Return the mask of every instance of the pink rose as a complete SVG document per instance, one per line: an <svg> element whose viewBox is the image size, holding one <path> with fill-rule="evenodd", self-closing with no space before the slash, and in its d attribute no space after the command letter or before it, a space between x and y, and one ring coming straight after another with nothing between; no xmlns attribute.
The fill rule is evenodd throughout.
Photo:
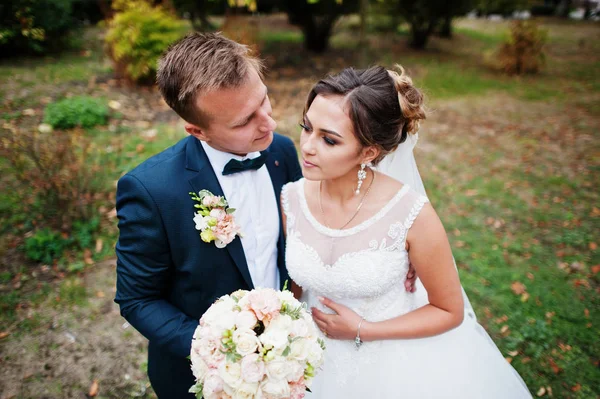
<svg viewBox="0 0 600 399"><path fill-rule="evenodd" d="M248 306L255 314L258 319L262 321L266 319L271 321L275 315L278 314L281 308L281 302L274 289L264 289L256 289L248 294Z"/></svg>
<svg viewBox="0 0 600 399"><path fill-rule="evenodd" d="M298 381L290 384L290 399L301 399L305 397L306 390L306 386L304 382L304 377L301 377Z"/></svg>
<svg viewBox="0 0 600 399"><path fill-rule="evenodd" d="M223 220L227 214L226 213L222 208L211 209L209 216L216 218L219 221Z"/></svg>
<svg viewBox="0 0 600 399"><path fill-rule="evenodd" d="M206 207L212 207L216 206L219 202L220 201L220 197L218 196L205 196L202 200L202 205Z"/></svg>
<svg viewBox="0 0 600 399"><path fill-rule="evenodd" d="M260 358L258 354L251 354L244 357L241 362L241 373L242 379L248 382L253 383L257 383L261 381L265 373L265 367L264 363Z"/></svg>

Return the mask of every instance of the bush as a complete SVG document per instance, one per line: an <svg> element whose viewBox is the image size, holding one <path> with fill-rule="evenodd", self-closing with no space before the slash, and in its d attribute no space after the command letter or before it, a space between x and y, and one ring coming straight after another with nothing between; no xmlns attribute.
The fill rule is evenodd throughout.
<svg viewBox="0 0 600 399"><path fill-rule="evenodd" d="M110 188L109 175L104 171L107 167L99 152L82 129L66 131L59 130L47 133L11 128L0 130L0 157L3 161L0 165L0 173L3 177L4 190L10 190L15 202L19 202L19 212L25 215L26 228L49 228L69 236L76 231L80 231L81 241L88 235L81 226L76 225L76 221L91 220L95 216L99 202L106 200L107 192Z"/></svg>
<svg viewBox="0 0 600 399"><path fill-rule="evenodd" d="M64 99L48 105L45 110L44 118L44 122L55 128L64 129L68 129L76 127L89 128L99 125L103 125L107 124L109 111L107 105L103 100L91 97L82 96Z"/></svg>
<svg viewBox="0 0 600 399"><path fill-rule="evenodd" d="M542 67L545 61L545 57L543 47L546 41L547 35L546 31L539 29L538 25L532 21L516 21L512 23L511 34L507 42L503 43L500 48L497 55L500 66L506 73L512 74L537 73Z"/></svg>
<svg viewBox="0 0 600 399"><path fill-rule="evenodd" d="M117 12L111 22L105 39L109 48L109 52L115 64L115 70L119 76L127 79L135 83L154 83L158 60L169 45L184 36L190 29L189 24L176 18L160 7L153 7L144 2L132 1L136 5L124 7L123 11Z"/></svg>
<svg viewBox="0 0 600 399"><path fill-rule="evenodd" d="M69 33L80 26L73 16L73 0L9 0L0 5L0 52L5 56L23 53L42 53L50 51L62 50L69 41Z"/></svg>
<svg viewBox="0 0 600 399"><path fill-rule="evenodd" d="M25 239L25 255L30 259L34 261L49 264L53 263L53 260L61 257L65 250L70 244L70 240L63 237L60 232L54 230L49 228L44 228L37 231L31 236Z"/></svg>

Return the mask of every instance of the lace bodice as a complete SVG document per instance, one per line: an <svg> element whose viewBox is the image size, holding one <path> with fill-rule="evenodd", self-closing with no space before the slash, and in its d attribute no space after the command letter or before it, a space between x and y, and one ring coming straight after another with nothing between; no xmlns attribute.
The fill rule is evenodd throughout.
<svg viewBox="0 0 600 399"><path fill-rule="evenodd" d="M304 192L305 179L284 186L282 193L282 201L287 220L286 231L287 236L286 263L291 278L306 291L315 296L325 296L337 302L343 303L371 321L382 320L390 317L390 311L396 315L410 310L410 295L406 295L403 285L408 269L408 253L405 248L407 233L423 206L427 201L426 197L418 194L405 184L398 192L378 213L355 227L343 230L330 229L320 224L313 216L308 207Z"/></svg>

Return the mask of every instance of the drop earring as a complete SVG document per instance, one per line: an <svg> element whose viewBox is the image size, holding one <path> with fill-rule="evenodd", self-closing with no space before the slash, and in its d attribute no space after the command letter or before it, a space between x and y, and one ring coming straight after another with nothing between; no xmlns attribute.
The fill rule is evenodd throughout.
<svg viewBox="0 0 600 399"><path fill-rule="evenodd" d="M358 177L358 183L357 188L355 192L355 195L359 195L360 194L360 190L364 180L366 178L367 174L365 169L367 165L363 163L360 168L357 175Z"/></svg>

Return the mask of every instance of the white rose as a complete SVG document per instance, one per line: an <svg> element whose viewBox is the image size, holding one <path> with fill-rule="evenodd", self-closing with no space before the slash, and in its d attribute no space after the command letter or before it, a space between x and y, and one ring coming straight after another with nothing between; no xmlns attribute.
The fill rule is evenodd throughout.
<svg viewBox="0 0 600 399"><path fill-rule="evenodd" d="M208 367L204 360L198 355L192 352L190 357L191 359L191 367L194 377L198 380L202 380L205 376L208 371Z"/></svg>
<svg viewBox="0 0 600 399"><path fill-rule="evenodd" d="M219 301L212 305L202 318L203 323L215 331L216 334L221 335L224 330L232 329L235 325L235 319L237 312L233 312L233 306L235 306L235 302L229 298L230 299Z"/></svg>
<svg viewBox="0 0 600 399"><path fill-rule="evenodd" d="M232 399L253 399L258 391L258 383L251 383L243 382L232 395Z"/></svg>
<svg viewBox="0 0 600 399"><path fill-rule="evenodd" d="M274 380L283 380L287 381L287 376L288 372L287 367L287 361L282 357L276 357L275 359L266 363L266 369L269 379Z"/></svg>
<svg viewBox="0 0 600 399"><path fill-rule="evenodd" d="M300 304L298 300L294 297L292 292L285 290L287 291L282 291L279 293L279 297L281 301L287 303L289 307L290 306L294 307L300 306Z"/></svg>
<svg viewBox="0 0 600 399"><path fill-rule="evenodd" d="M293 321L291 326L290 335L293 337L307 337L309 336L311 331L309 327L309 324L303 319L301 318Z"/></svg>
<svg viewBox="0 0 600 399"><path fill-rule="evenodd" d="M297 361L289 360L286 362L287 376L286 374L287 381L292 382L298 381L304 374L305 369L303 365L303 364Z"/></svg>
<svg viewBox="0 0 600 399"><path fill-rule="evenodd" d="M232 338L234 343L236 344L236 350L240 355L245 356L256 352L259 347L260 342L252 330L236 330L233 334Z"/></svg>
<svg viewBox="0 0 600 399"><path fill-rule="evenodd" d="M314 368L318 368L322 364L323 360L323 350L317 341L310 341L310 345L308 347L307 360Z"/></svg>
<svg viewBox="0 0 600 399"><path fill-rule="evenodd" d="M302 361L306 360L308 356L311 345L310 341L304 338L298 338L300 339L295 339L292 343L290 347L290 351L289 358Z"/></svg>
<svg viewBox="0 0 600 399"><path fill-rule="evenodd" d="M287 346L288 342L288 334L287 330L280 330L273 328L266 331L260 336L260 340L265 348L273 348L276 350L283 350Z"/></svg>
<svg viewBox="0 0 600 399"><path fill-rule="evenodd" d="M215 398L219 396L219 393L223 391L223 381L219 375L218 371L214 370L210 370L205 379L203 385L203 394L206 399Z"/></svg>
<svg viewBox="0 0 600 399"><path fill-rule="evenodd" d="M236 315L235 324L238 329L247 329L252 330L256 325L258 320L252 311L243 310Z"/></svg>
<svg viewBox="0 0 600 399"><path fill-rule="evenodd" d="M223 362L219 368L219 375L222 379L227 385L235 390L241 383L241 367L239 363Z"/></svg>
<svg viewBox="0 0 600 399"><path fill-rule="evenodd" d="M286 380L268 380L261 384L260 388L266 398L281 399L290 397L290 390L289 385Z"/></svg>

